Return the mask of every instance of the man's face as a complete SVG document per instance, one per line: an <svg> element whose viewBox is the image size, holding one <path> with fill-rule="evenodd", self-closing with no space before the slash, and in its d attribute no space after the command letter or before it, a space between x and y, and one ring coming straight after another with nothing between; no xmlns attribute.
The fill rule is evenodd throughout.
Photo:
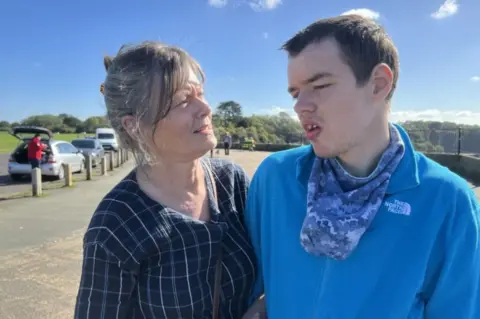
<svg viewBox="0 0 480 319"><path fill-rule="evenodd" d="M288 69L288 76L289 92L296 101L294 108L305 130L305 134L312 144L316 155L320 157L334 157L342 155L361 143L379 108L375 107L376 98L374 93L375 89L374 81L370 81L361 87L357 85L357 81L351 69L341 58L341 52L335 40L327 39L320 42L310 44L301 52L297 56L289 58Z"/></svg>

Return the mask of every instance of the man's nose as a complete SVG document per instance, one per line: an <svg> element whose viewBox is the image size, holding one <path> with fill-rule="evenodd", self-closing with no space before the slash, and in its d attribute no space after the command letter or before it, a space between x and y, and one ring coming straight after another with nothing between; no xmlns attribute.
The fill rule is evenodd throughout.
<svg viewBox="0 0 480 319"><path fill-rule="evenodd" d="M301 114L307 112L313 112L316 110L316 106L315 105L311 100L301 96L300 94L294 106L294 108L295 112L300 115Z"/></svg>

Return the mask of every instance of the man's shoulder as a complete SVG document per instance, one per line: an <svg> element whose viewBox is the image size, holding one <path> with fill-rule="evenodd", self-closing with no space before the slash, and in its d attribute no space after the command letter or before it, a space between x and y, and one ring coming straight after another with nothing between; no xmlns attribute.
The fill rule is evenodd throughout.
<svg viewBox="0 0 480 319"><path fill-rule="evenodd" d="M438 163L421 153L416 153L416 159L417 161L420 185L426 193L431 194L432 198L436 198L442 201L442 205L451 218L466 218L479 223L480 206L472 187L465 179L448 168Z"/></svg>
<svg viewBox="0 0 480 319"><path fill-rule="evenodd" d="M312 149L310 145L308 146L302 146L286 150L280 151L273 153L265 158L258 167L255 175L260 174L270 174L274 171L279 173L284 172L285 169L293 169L297 165L297 161L312 153Z"/></svg>
<svg viewBox="0 0 480 319"><path fill-rule="evenodd" d="M421 185L436 186L433 188L439 190L439 187L445 191L457 191L471 193L471 188L467 181L464 178L452 171L447 167L442 165L428 157L422 153L416 152L416 160L418 168L418 172Z"/></svg>

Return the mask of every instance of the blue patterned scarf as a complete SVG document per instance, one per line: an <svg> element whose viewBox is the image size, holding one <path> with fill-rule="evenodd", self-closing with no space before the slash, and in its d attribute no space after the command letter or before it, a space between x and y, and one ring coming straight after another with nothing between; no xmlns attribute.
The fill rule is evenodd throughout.
<svg viewBox="0 0 480 319"><path fill-rule="evenodd" d="M336 159L315 158L308 184L307 203L307 214L300 235L301 244L308 253L315 255L325 255L338 260L345 260L357 246L360 239L367 229L381 206L390 178L403 156L405 150L405 146L399 132L394 126L390 124L390 144L382 156L374 172L367 177L363 178L355 177L346 172Z"/></svg>

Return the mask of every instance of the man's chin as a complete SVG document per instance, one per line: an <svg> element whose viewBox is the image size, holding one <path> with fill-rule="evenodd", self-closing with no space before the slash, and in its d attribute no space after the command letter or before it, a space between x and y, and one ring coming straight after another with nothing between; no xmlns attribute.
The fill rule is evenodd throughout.
<svg viewBox="0 0 480 319"><path fill-rule="evenodd" d="M337 155L335 151L331 149L324 146L325 145L320 145L317 143L312 142L312 144L313 150L316 156L322 158L333 158L337 157Z"/></svg>

